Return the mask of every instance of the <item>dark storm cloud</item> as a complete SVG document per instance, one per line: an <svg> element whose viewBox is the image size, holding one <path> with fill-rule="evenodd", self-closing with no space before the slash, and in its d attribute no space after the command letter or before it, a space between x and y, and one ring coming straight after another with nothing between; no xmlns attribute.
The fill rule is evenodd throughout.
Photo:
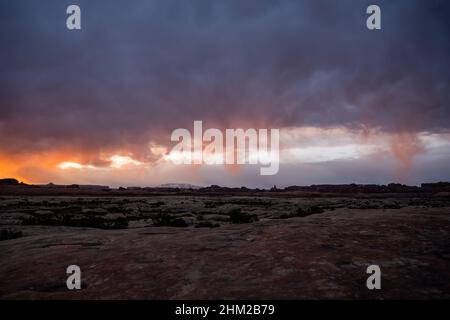
<svg viewBox="0 0 450 320"><path fill-rule="evenodd" d="M0 9L1 56L0 65L0 150L14 153L24 149L42 150L66 146L93 151L117 147L141 153L149 140L167 144L170 132L177 127L191 128L194 119L204 120L207 126L281 126L300 125L331 126L335 125L380 127L387 131L431 131L448 130L450 126L450 3L446 1L299 1L236 0L148 1L75 1L82 8L82 31L68 31L65 27L65 8L74 1L20 1L1 2ZM365 26L367 5L376 3L382 7L382 31L368 31Z"/></svg>

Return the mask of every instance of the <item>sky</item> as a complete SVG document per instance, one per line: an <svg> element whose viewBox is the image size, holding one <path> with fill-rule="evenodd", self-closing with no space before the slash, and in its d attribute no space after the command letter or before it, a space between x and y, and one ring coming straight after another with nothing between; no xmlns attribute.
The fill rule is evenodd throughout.
<svg viewBox="0 0 450 320"><path fill-rule="evenodd" d="M30 0L0 1L0 177L13 177L29 183L98 184L116 186L150 186L166 183L262 187L332 183L384 183L397 182L411 184L450 180L450 2L445 0L336 1L330 0L136 0L132 2L109 0L34 1ZM257 165L175 165L170 160L171 132L179 127L193 131L194 120L202 120L204 128L255 128L280 129L280 149L279 172L272 176L261 176ZM66 25L66 7L75 3L81 7L81 30L67 30ZM368 30L366 7L376 3L381 9L381 30Z"/></svg>

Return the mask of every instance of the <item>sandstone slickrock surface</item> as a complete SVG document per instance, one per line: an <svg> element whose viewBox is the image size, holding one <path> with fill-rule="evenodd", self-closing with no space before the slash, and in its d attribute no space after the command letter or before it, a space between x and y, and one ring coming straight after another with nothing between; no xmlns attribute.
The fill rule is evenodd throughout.
<svg viewBox="0 0 450 320"><path fill-rule="evenodd" d="M450 199L443 197L411 197L374 199L364 198L309 198L169 196L145 197L62 197L0 196L0 299L11 299L283 299L355 299L450 298ZM66 267L72 264L80 265L82 272L82 291L69 291L66 287ZM382 272L382 290L366 289L366 267L372 264L380 265Z"/></svg>

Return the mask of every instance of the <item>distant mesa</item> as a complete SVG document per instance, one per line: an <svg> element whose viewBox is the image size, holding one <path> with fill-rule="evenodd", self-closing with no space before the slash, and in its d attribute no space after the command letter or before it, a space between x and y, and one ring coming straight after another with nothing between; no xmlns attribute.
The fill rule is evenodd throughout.
<svg viewBox="0 0 450 320"><path fill-rule="evenodd" d="M0 185L23 185L24 183L22 182L20 182L16 179L12 178L3 178L5 179L0 179Z"/></svg>
<svg viewBox="0 0 450 320"><path fill-rule="evenodd" d="M425 192L438 192L443 191L450 192L450 182L438 182L436 183L422 183L421 185L421 189Z"/></svg>
<svg viewBox="0 0 450 320"><path fill-rule="evenodd" d="M167 183L159 185L158 184L157 188L165 188L182 189L199 189L203 187L201 187L196 185L179 183Z"/></svg>
<svg viewBox="0 0 450 320"><path fill-rule="evenodd" d="M78 184L62 185L55 184L52 182L49 183L44 185L35 185L37 186L46 188L50 188L56 189L60 188L75 189L81 189L98 190L109 189L109 186L97 185L80 185Z"/></svg>
<svg viewBox="0 0 450 320"><path fill-rule="evenodd" d="M58 195L84 194L89 195L139 195L162 194L224 195L260 195L264 194L278 196L314 196L327 194L328 195L340 195L351 194L355 195L368 194L411 194L422 195L433 194L441 196L450 196L450 182L423 183L419 186L412 186L396 183L391 183L386 185L370 184L327 184L304 186L273 187L268 189L250 188L244 186L238 187L225 187L217 185L212 185L205 187L184 183L167 183L159 185L155 187L143 187L135 186L112 188L108 186L100 185L92 185L74 184L62 185L51 183L38 185L29 185L12 178L0 179L0 195L12 195L23 194L36 195L40 194L45 195L51 194Z"/></svg>

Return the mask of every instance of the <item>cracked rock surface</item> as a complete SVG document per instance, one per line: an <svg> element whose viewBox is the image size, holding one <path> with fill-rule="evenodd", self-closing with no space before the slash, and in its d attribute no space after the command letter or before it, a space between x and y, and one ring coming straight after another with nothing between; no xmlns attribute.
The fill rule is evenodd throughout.
<svg viewBox="0 0 450 320"><path fill-rule="evenodd" d="M385 198L381 199L325 198L305 198L165 196L143 197L72 197L0 196L0 298L5 299L320 299L357 299L450 298L450 198ZM66 288L66 267L73 264L80 266L82 274L82 290L70 291ZM382 290L368 290L366 286L366 268L373 264L380 265Z"/></svg>

